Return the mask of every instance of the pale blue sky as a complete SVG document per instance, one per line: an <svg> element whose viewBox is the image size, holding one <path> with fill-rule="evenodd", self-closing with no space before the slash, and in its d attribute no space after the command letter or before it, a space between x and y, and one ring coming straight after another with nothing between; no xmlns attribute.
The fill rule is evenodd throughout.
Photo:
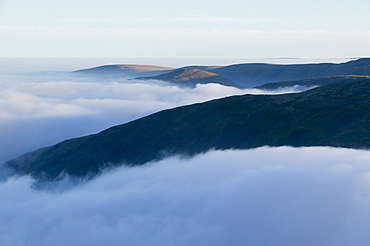
<svg viewBox="0 0 370 246"><path fill-rule="evenodd" d="M370 0L311 0L307 1L287 0L264 0L252 1L246 0L212 1L208 0L200 1L190 0L184 1L162 0L103 0L65 0L61 1L41 0L0 0L0 57L91 57L200 58L254 58L279 57L324 58L363 57L370 56Z"/></svg>

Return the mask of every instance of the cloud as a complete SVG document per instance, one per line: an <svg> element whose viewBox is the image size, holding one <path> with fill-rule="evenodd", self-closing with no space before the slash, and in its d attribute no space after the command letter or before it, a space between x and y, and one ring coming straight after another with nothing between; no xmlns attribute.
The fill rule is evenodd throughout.
<svg viewBox="0 0 370 246"><path fill-rule="evenodd" d="M240 90L236 88L222 86L216 84L200 85L193 89L189 88L182 88L159 81L152 80L148 81L140 81L120 79L107 81L73 76L64 72L47 72L17 73L13 72L3 73L0 77L0 145L0 161L5 161L29 151L54 144L65 139L81 136L98 132L114 125L121 124L161 110L227 96L249 93L258 94L267 93L259 90ZM27 68L32 70L32 66Z"/></svg>
<svg viewBox="0 0 370 246"><path fill-rule="evenodd" d="M368 234L370 222L370 198L369 151L320 147L302 148L297 149L288 147L272 148L263 147L258 149L245 151L213 151L188 160L176 157L139 167L127 168L123 167L108 171L92 181L81 183L74 188L61 193L31 189L32 181L29 177L13 178L0 184L0 194L2 198L0 205L0 245L7 245L123 245L213 245L322 245L327 246L368 245L370 241Z"/></svg>

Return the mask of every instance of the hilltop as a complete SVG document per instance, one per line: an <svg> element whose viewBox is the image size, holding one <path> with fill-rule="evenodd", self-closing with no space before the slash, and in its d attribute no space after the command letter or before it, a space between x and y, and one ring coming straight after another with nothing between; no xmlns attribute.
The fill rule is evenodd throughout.
<svg viewBox="0 0 370 246"><path fill-rule="evenodd" d="M88 76L111 77L129 77L129 78L142 75L151 76L173 70L173 68L168 67L148 65L126 64L119 64L117 65L106 65L85 69L73 71L72 73L82 75Z"/></svg>
<svg viewBox="0 0 370 246"><path fill-rule="evenodd" d="M148 80L152 79L155 80L159 80L169 82L183 86L194 87L198 84L203 84L214 83L223 85L228 86L238 87L238 85L229 80L226 79L214 73L198 69L186 68L182 68L174 70L168 73L150 77L140 77L135 79Z"/></svg>

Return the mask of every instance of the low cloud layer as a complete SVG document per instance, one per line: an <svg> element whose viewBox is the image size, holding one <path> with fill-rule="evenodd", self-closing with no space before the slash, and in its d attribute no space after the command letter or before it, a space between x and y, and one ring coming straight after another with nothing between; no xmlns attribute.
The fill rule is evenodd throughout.
<svg viewBox="0 0 370 246"><path fill-rule="evenodd" d="M227 96L247 93L260 94L267 93L259 90L245 90L213 84L200 85L193 89L189 88L182 88L158 81L139 81L122 79L117 81L106 81L79 77L63 72L45 72L19 73L13 72L0 74L0 162L8 160L26 152L54 144L65 139L76 137L98 132L114 125L121 124L146 115L165 109Z"/></svg>
<svg viewBox="0 0 370 246"><path fill-rule="evenodd" d="M16 246L71 245L182 245L222 246L227 245L282 245L361 246L369 245L370 215L370 168L368 164L370 160L370 151L320 147L302 148L297 149L288 147L272 148L264 147L258 149L243 151L213 151L189 160L176 157L136 168L119 168L108 172L89 182L82 183L73 188L61 193L31 189L33 181L28 177L14 178L0 184L0 219L0 244Z"/></svg>

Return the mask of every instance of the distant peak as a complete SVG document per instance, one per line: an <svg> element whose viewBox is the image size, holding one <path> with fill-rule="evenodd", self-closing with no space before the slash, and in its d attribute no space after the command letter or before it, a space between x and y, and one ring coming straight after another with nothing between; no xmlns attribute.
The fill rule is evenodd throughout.
<svg viewBox="0 0 370 246"><path fill-rule="evenodd" d="M201 79L206 78L220 76L214 73L205 71L198 69L181 68L167 74L168 75L173 77L172 80L177 81L184 81L196 79Z"/></svg>

